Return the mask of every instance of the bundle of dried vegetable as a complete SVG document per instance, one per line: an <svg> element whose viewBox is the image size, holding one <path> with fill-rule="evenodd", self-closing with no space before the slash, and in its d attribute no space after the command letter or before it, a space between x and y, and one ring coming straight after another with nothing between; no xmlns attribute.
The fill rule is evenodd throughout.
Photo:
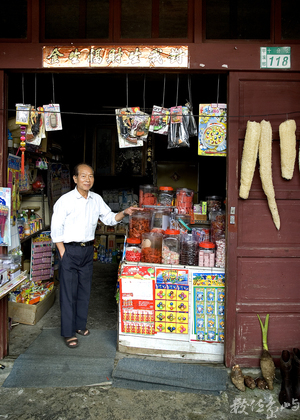
<svg viewBox="0 0 300 420"><path fill-rule="evenodd" d="M277 206L275 199L275 192L273 184L272 175L272 128L270 122L262 120L260 124L261 125L261 129L259 145L259 160L260 166L259 171L263 189L267 198L268 203L272 216L275 225L278 230L280 229L280 219Z"/></svg>
<svg viewBox="0 0 300 420"><path fill-rule="evenodd" d="M280 143L281 165L281 171L282 177L288 180L292 179L293 175L296 157L296 124L295 120L287 120L280 124L279 129Z"/></svg>
<svg viewBox="0 0 300 420"><path fill-rule="evenodd" d="M241 166L241 181L240 185L239 196L244 199L248 198L252 182L256 164L257 159L260 136L261 127L259 123L253 121L248 121L246 131L243 149L242 159Z"/></svg>

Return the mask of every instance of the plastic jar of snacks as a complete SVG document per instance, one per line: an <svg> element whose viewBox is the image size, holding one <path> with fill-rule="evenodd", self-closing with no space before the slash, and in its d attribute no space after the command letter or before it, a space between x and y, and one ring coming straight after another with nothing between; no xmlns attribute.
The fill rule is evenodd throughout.
<svg viewBox="0 0 300 420"><path fill-rule="evenodd" d="M157 205L157 202L158 188L153 185L141 185L139 188L139 207L141 207L145 205Z"/></svg>
<svg viewBox="0 0 300 420"><path fill-rule="evenodd" d="M161 205L168 206L172 206L173 202L174 195L174 191L172 187L165 186L161 186L160 188L159 186L158 199L158 203Z"/></svg>
<svg viewBox="0 0 300 420"><path fill-rule="evenodd" d="M193 201L194 191L190 189L184 188L178 188L176 191L176 205L179 214L190 214L193 209Z"/></svg>
<svg viewBox="0 0 300 420"><path fill-rule="evenodd" d="M125 257L126 261L137 262L141 261L141 240L137 238L127 238L126 242L126 246Z"/></svg>
<svg viewBox="0 0 300 420"><path fill-rule="evenodd" d="M180 233L186 233L188 229L184 226L186 225L187 226L189 225L191 220L191 216L187 214L174 214L171 219L170 224L171 229L181 230L180 231Z"/></svg>
<svg viewBox="0 0 300 420"><path fill-rule="evenodd" d="M206 197L207 205L207 212L220 210L222 205L222 197L220 196L208 196Z"/></svg>
<svg viewBox="0 0 300 420"><path fill-rule="evenodd" d="M132 238L136 238L141 239L144 232L150 232L151 226L152 213L151 211L141 210L135 210L129 217L129 237Z"/></svg>
<svg viewBox="0 0 300 420"><path fill-rule="evenodd" d="M178 230L169 229L165 231L165 234L163 238L162 247L162 263L165 264L179 264L180 256L180 231Z"/></svg>
<svg viewBox="0 0 300 420"><path fill-rule="evenodd" d="M154 232L151 232L147 233L143 233L142 236L142 242L141 261L144 262L148 263L161 264L162 260L162 244L163 234Z"/></svg>
<svg viewBox="0 0 300 420"><path fill-rule="evenodd" d="M181 241L180 260L180 264L184 265L197 266L198 264L198 245L197 243L192 236L192 234L182 234L181 237Z"/></svg>
<svg viewBox="0 0 300 420"><path fill-rule="evenodd" d="M199 258L198 265L202 267L214 267L215 263L215 244L211 242L201 242L199 245Z"/></svg>
<svg viewBox="0 0 300 420"><path fill-rule="evenodd" d="M170 228L170 209L157 208L153 210L151 227L151 231L155 231L160 233L164 233L165 231L166 230Z"/></svg>
<svg viewBox="0 0 300 420"><path fill-rule="evenodd" d="M215 266L220 268L224 268L225 266L226 244L224 234L223 236L216 240L216 251Z"/></svg>
<svg viewBox="0 0 300 420"><path fill-rule="evenodd" d="M219 211L213 211L210 213L211 221L211 241L215 243L218 239L224 237L225 231L226 219L225 215L225 211L221 210L217 210Z"/></svg>

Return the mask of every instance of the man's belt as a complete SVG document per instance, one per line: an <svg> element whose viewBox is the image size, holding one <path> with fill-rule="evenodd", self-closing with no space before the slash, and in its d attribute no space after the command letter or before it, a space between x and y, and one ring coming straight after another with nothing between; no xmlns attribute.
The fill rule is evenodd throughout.
<svg viewBox="0 0 300 420"><path fill-rule="evenodd" d="M86 242L70 242L65 244L65 245L68 244L66 245L79 246L84 247L93 245L94 241L90 241Z"/></svg>

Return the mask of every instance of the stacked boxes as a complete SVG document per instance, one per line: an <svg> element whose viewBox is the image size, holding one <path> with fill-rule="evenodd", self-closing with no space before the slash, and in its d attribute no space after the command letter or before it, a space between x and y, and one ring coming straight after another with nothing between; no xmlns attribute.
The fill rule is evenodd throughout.
<svg viewBox="0 0 300 420"><path fill-rule="evenodd" d="M31 265L31 269L30 271L32 281L36 281L47 280L53 277L52 250L52 243L50 235L50 232L43 232L37 237L32 239Z"/></svg>

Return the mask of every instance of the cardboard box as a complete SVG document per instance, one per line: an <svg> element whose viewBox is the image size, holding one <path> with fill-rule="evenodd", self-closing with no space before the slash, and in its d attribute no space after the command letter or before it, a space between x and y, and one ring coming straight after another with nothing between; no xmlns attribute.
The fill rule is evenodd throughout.
<svg viewBox="0 0 300 420"><path fill-rule="evenodd" d="M19 303L8 301L8 317L12 318L13 322L17 322L23 324L31 325L35 325L44 315L51 307L55 301L56 293L56 288L54 287L52 291L41 301L36 304L32 305L29 304Z"/></svg>

